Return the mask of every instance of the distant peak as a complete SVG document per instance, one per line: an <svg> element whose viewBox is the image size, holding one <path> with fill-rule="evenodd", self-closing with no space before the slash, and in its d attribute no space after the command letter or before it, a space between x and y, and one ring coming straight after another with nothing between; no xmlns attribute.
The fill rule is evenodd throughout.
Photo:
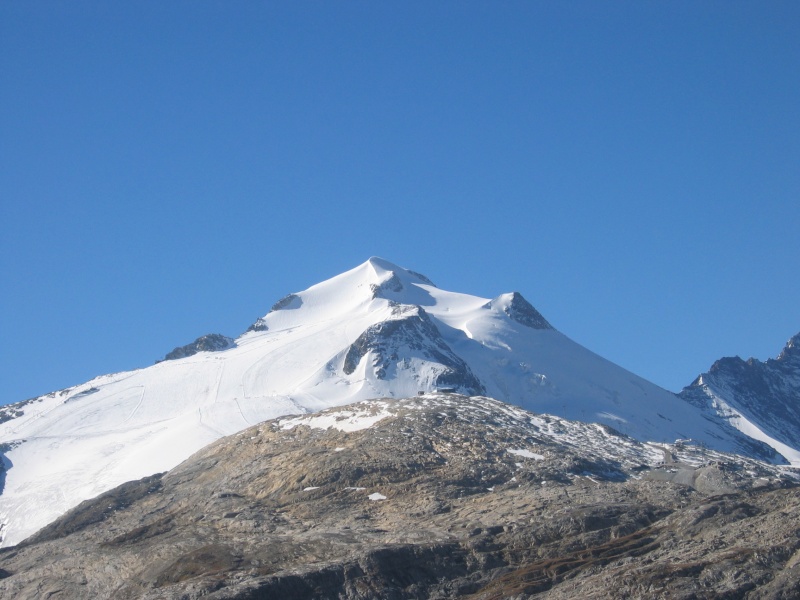
<svg viewBox="0 0 800 600"><path fill-rule="evenodd" d="M492 300L485 307L499 310L503 312L511 319L530 328L543 330L554 329L544 317L518 292L510 292L512 293L503 294Z"/></svg>

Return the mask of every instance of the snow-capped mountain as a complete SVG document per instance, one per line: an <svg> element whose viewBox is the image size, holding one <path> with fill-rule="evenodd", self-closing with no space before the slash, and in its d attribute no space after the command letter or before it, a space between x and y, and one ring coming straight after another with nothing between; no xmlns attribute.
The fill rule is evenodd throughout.
<svg viewBox="0 0 800 600"><path fill-rule="evenodd" d="M373 257L356 268L282 299L235 341L219 336L178 349L169 358L145 369L101 376L84 384L0 409L0 436L6 470L0 502L0 531L5 545L17 543L76 504L124 482L168 470L210 442L264 420L290 414L301 414L372 398L400 398L435 390L488 396L536 411L575 420L603 423L637 439L660 442L689 438L712 448L782 462L773 448L742 433L728 422L607 361L560 334L517 292L490 299L440 290L427 277Z"/></svg>
<svg viewBox="0 0 800 600"><path fill-rule="evenodd" d="M738 357L726 357L715 362L707 373L701 375L681 392L680 396L703 410L727 420L730 424L751 437L764 442L795 464L800 464L800 333L790 339L779 356L764 362L751 358L746 361Z"/></svg>

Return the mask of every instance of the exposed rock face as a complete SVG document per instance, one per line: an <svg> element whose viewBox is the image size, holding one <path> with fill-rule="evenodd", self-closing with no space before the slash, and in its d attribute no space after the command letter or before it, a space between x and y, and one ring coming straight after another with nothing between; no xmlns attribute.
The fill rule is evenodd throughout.
<svg viewBox="0 0 800 600"><path fill-rule="evenodd" d="M225 350L234 346L236 342L231 338L218 334L208 334L198 338L193 342L181 347L177 347L165 356L164 360L174 360L191 356L204 351L211 352Z"/></svg>
<svg viewBox="0 0 800 600"><path fill-rule="evenodd" d="M269 329L264 318L260 317L252 324L247 328L246 332L255 332L266 331Z"/></svg>
<svg viewBox="0 0 800 600"><path fill-rule="evenodd" d="M131 482L86 502L18 546L0 550L0 596L19 599L56 597L129 599L384 598L792 598L800 592L800 491L787 470L694 447L642 444L604 427L533 414L487 398L440 395L397 401L371 401L309 415L269 421L212 444L169 473Z"/></svg>
<svg viewBox="0 0 800 600"><path fill-rule="evenodd" d="M372 367L378 379L386 379L389 370L402 360L417 358L438 363L440 371L436 376L436 385L444 387L451 387L463 393L475 395L485 393L485 387L472 372L466 362L452 351L424 309L418 306L395 305L395 318L375 324L362 333L348 349L344 359L343 372L348 375L353 373L363 358L369 353L373 359Z"/></svg>
<svg viewBox="0 0 800 600"><path fill-rule="evenodd" d="M298 295L294 294L289 294L278 301L271 307L270 312L282 310L287 309L296 309L302 306L302 299Z"/></svg>
<svg viewBox="0 0 800 600"><path fill-rule="evenodd" d="M800 440L800 334L796 334L788 343L777 359L770 359L764 362L751 358L746 361L738 357L723 358L714 363L708 373L703 374L681 392L680 396L693 404L734 423L742 417L781 443L796 449Z"/></svg>

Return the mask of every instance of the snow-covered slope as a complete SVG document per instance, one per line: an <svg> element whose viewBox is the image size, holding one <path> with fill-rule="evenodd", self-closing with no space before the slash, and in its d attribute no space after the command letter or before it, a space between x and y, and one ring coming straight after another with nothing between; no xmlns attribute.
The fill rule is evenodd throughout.
<svg viewBox="0 0 800 600"><path fill-rule="evenodd" d="M732 425L746 434L767 444L796 465L800 465L800 333L790 339L777 359L770 359L764 362L751 358L745 361L738 357L723 358L714 363L708 373L703 374L681 392L681 397L709 413L727 420Z"/></svg>
<svg viewBox="0 0 800 600"><path fill-rule="evenodd" d="M234 342L224 340L203 352L194 344L179 358L134 371L103 376L78 386L1 410L0 443L4 444L6 473L0 503L0 532L6 545L18 542L81 501L121 483L172 468L205 444L261 421L283 415L307 413L371 398L412 396L422 391L449 390L469 395L486 395L531 409L576 420L601 422L640 440L669 442L688 437L716 449L769 458L772 449L747 437L723 419L710 414L590 352L555 330L520 294L512 293L489 299L439 290L428 278L373 257L356 268L283 299Z"/></svg>

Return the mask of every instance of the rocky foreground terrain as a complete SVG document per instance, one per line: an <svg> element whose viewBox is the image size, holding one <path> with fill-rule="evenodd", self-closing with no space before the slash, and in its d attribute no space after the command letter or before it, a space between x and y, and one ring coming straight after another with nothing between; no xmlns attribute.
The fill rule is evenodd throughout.
<svg viewBox="0 0 800 600"><path fill-rule="evenodd" d="M800 488L795 470L708 451L686 442L673 446L639 443L606 427L539 415L486 398L441 394L396 401L374 400L314 414L268 421L208 446L170 472L127 483L81 505L19 545L0 550L0 597L9 599L126 598L167 599L366 598L800 598Z"/></svg>

